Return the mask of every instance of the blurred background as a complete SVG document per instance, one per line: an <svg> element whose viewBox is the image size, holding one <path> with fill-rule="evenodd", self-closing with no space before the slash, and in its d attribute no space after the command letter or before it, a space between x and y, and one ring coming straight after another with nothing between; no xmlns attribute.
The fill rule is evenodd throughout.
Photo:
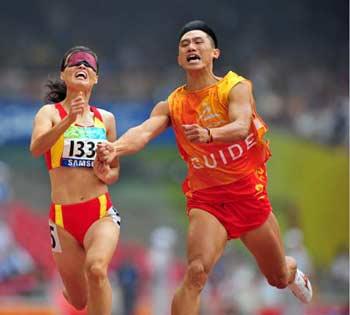
<svg viewBox="0 0 350 315"><path fill-rule="evenodd" d="M238 241L232 241L211 275L203 294L201 315L341 315L349 313L349 124L349 9L347 0L241 1L234 0L202 1L98 1L13 1L1 3L0 18L1 49L0 57L0 315L50 315L85 314L72 310L61 297L61 286L52 262L47 221L50 192L49 181L43 159L35 159L28 153L33 117L42 105L46 80L59 78L59 65L64 52L74 45L87 45L99 55L100 71L99 83L95 88L92 103L113 112L117 119L118 134L143 121L155 103L166 98L173 89L184 82L183 73L176 63L178 32L182 25L192 19L204 19L216 32L222 53L214 72L222 77L230 69L253 81L258 111L271 126L267 137L271 142L273 155L268 163L270 183L269 191L273 207L280 223L287 253L297 258L301 269L310 275L315 291L312 305L302 307L288 291L279 291L269 287L256 268L254 261ZM181 185L187 171L176 150L173 134L169 130L139 154L122 159L121 179L110 188L114 202L122 216L121 240L111 265L110 274L114 292L113 315L168 315L171 297L184 272L185 246L187 223Z"/></svg>

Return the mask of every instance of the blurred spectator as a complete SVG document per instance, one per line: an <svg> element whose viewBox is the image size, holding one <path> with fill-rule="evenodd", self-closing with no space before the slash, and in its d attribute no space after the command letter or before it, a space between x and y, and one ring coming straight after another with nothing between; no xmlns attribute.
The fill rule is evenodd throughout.
<svg viewBox="0 0 350 315"><path fill-rule="evenodd" d="M0 203L4 203L9 202L12 198L12 192L10 184L10 168L2 161L0 161Z"/></svg>
<svg viewBox="0 0 350 315"><path fill-rule="evenodd" d="M34 271L35 268L33 260L26 250L19 246L13 236L12 232L8 226L5 222L0 221L0 283L5 282L17 276L22 275L28 274Z"/></svg>
<svg viewBox="0 0 350 315"><path fill-rule="evenodd" d="M343 294L347 292L348 295L349 293L349 252L347 248L343 248L338 251L338 252L331 265L330 270L331 275L332 279L332 286L339 294ZM349 298L349 296L346 297Z"/></svg>
<svg viewBox="0 0 350 315"><path fill-rule="evenodd" d="M127 258L117 270L118 282L122 291L124 315L133 315L137 297L138 293L139 279L139 274L136 265L130 260Z"/></svg>
<svg viewBox="0 0 350 315"><path fill-rule="evenodd" d="M149 256L151 269L152 298L152 315L165 315L169 314L174 285L171 280L172 269L175 259L174 247L177 240L177 236L175 231L173 228L165 226L161 226L152 231L150 242L151 243Z"/></svg>

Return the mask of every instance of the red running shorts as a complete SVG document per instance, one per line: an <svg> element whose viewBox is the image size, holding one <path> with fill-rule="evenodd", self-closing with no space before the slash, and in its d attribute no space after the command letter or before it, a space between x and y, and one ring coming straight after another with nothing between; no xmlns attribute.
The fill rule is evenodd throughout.
<svg viewBox="0 0 350 315"><path fill-rule="evenodd" d="M187 197L187 215L194 208L200 209L206 211L216 217L226 229L228 235L228 239L239 238L242 234L255 229L262 225L267 219L272 209L267 193L267 180L266 167L264 166L258 168L253 172L245 177L227 185L217 186L204 189L193 192L191 197Z"/></svg>
<svg viewBox="0 0 350 315"><path fill-rule="evenodd" d="M79 243L81 245L83 245L84 236L91 225L96 221L105 216L111 216L114 222L120 227L120 216L117 210L112 206L112 202L109 193L106 193L100 196L84 202L73 204L62 205L58 204L51 204L49 217L52 222L68 231Z"/></svg>

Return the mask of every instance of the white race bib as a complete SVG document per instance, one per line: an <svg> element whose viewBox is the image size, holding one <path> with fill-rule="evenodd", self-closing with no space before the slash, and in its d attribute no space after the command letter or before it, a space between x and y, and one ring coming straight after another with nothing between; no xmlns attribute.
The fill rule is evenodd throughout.
<svg viewBox="0 0 350 315"><path fill-rule="evenodd" d="M61 163L62 166L71 167L93 167L93 163L96 154L97 144L102 142L101 139L64 139L64 146Z"/></svg>

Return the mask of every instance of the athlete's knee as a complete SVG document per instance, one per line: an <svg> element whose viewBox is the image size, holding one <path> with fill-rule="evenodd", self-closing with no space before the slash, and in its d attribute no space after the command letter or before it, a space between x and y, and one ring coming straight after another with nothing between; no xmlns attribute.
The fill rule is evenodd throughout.
<svg viewBox="0 0 350 315"><path fill-rule="evenodd" d="M187 285L191 288L193 288L199 291L201 291L204 287L208 277L208 273L203 263L200 259L198 259L189 263L186 274Z"/></svg>
<svg viewBox="0 0 350 315"><path fill-rule="evenodd" d="M283 289L287 287L288 285L288 273L286 272L281 272L281 273L269 275L266 276L267 280L270 285L275 287L279 289Z"/></svg>
<svg viewBox="0 0 350 315"><path fill-rule="evenodd" d="M76 300L70 300L69 302L75 309L80 311L84 309L85 309L86 305L87 305L87 301L85 300L78 299Z"/></svg>
<svg viewBox="0 0 350 315"><path fill-rule="evenodd" d="M86 268L86 272L87 278L89 282L93 281L94 282L99 282L104 281L107 277L107 267L102 261L98 260L93 260L91 261L87 261L85 268Z"/></svg>
<svg viewBox="0 0 350 315"><path fill-rule="evenodd" d="M65 288L63 291L63 295L69 304L73 306L74 308L78 310L82 310L86 307L87 303L87 300L85 296L84 298L81 294L76 296L77 297L71 297L67 292Z"/></svg>

